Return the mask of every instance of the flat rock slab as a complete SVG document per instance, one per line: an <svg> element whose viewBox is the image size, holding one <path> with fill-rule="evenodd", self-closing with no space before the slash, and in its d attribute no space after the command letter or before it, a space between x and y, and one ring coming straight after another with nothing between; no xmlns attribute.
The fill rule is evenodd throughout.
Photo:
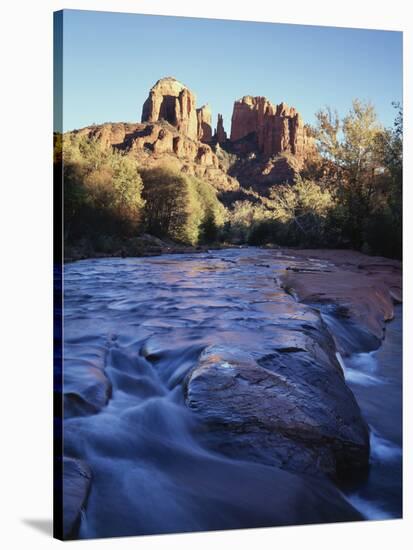
<svg viewBox="0 0 413 550"><path fill-rule="evenodd" d="M349 329L353 324L353 332L358 332L360 337L360 351L377 348L384 336L385 322L392 319L394 315L394 303L401 303L402 282L400 261L376 257L369 257L357 252L349 251L294 251L294 261L280 278L280 284L300 302L317 306L345 321ZM346 352L345 345L338 339L338 346L341 352Z"/></svg>
<svg viewBox="0 0 413 550"><path fill-rule="evenodd" d="M222 346L211 346L202 353L198 365L189 375L186 392L186 404L204 420L208 428L208 441L218 450L230 456L276 466L295 471L314 474L325 474L335 477L345 476L349 472L367 467L369 455L369 437L368 430L352 393L345 383L341 370L334 363L321 358L317 361L313 352L309 350L309 338L303 334L300 347L276 351L257 360L244 351Z"/></svg>

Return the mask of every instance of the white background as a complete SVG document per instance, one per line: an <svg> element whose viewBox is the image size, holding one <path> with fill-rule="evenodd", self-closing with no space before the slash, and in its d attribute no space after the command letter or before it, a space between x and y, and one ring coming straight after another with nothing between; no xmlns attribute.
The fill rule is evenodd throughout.
<svg viewBox="0 0 413 550"><path fill-rule="evenodd" d="M35 550L61 544L42 529L35 528L29 523L50 520L52 513L52 180L51 168L52 120L52 10L73 8L282 22L404 30L405 62L405 169L404 192L405 222L405 280L412 273L408 242L411 230L412 164L408 158L411 153L411 70L412 18L408 12L409 1L316 0L285 2L207 0L202 2L178 0L93 0L73 1L43 0L39 1L3 0L0 15L0 137L1 141L0 190L0 256L1 260L0 311L0 443L0 544L7 550L17 548ZM311 548L335 550L357 548L378 549L407 548L409 533L412 540L411 439L407 432L411 428L412 408L408 403L412 393L411 315L406 315L404 376L405 430L404 452L405 464L405 520L395 521L254 530L198 534L118 539L65 543L90 548L126 548L158 549L164 547L184 549L223 548L235 545L239 548ZM405 310L411 310L410 285L405 288Z"/></svg>

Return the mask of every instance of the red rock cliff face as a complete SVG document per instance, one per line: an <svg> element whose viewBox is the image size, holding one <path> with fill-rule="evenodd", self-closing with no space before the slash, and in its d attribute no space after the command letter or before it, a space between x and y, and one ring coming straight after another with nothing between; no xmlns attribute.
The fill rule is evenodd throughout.
<svg viewBox="0 0 413 550"><path fill-rule="evenodd" d="M212 137L212 128L211 126L212 116L210 108L208 105L205 105L200 108L196 110L197 114L197 140L207 143L211 141Z"/></svg>
<svg viewBox="0 0 413 550"><path fill-rule="evenodd" d="M283 103L275 105L264 97L244 96L241 100L235 100L231 124L231 141L235 142L248 136L254 141L258 151L268 156L274 155L284 152L288 152L299 157L305 157L306 149L309 145L309 139L302 119L295 109Z"/></svg>
<svg viewBox="0 0 413 550"><path fill-rule="evenodd" d="M198 136L198 127L196 107L196 97L190 90L177 80L171 77L167 77L158 81L151 89L148 97L143 106L142 115L142 122L156 122L162 119L174 126L182 133L192 139L197 140Z"/></svg>

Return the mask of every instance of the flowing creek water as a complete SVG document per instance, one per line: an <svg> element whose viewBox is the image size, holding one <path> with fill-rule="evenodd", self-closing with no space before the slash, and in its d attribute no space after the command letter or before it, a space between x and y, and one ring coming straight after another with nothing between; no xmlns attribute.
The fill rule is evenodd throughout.
<svg viewBox="0 0 413 550"><path fill-rule="evenodd" d="M356 488L349 491L349 499L355 507L362 511L368 519L384 519L402 516L402 349L402 306L396 306L394 320L387 324L385 338L382 345L377 351L355 354L343 360L345 379L356 397L364 417L369 424L371 452L368 478Z"/></svg>
<svg viewBox="0 0 413 550"><path fill-rule="evenodd" d="M336 488L280 469L226 457L208 448L203 439L203 426L185 404L183 382L206 346L218 343L264 350L270 349L273 330L279 317L288 323L297 313L294 299L278 286L277 276L294 260L278 252L250 248L147 258L90 259L64 265L64 328L65 392L74 391L92 376L105 374L110 384L110 399L97 414L80 414L75 410L64 419L65 455L86 460L93 473L93 481L79 531L79 538L293 524L332 520L328 512L336 507L339 520L342 503L337 499ZM369 520L401 516L401 308L397 308L396 320L387 325L387 336L382 347L376 352L352 355L342 359L345 376L371 429L371 466L369 476L354 487L341 489L348 501ZM301 496L299 502L283 487L293 487ZM348 518L343 508L342 519Z"/></svg>

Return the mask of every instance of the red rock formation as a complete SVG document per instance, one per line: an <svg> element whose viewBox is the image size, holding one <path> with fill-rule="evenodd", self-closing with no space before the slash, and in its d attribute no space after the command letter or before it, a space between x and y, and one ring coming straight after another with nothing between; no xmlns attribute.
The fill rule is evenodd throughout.
<svg viewBox="0 0 413 550"><path fill-rule="evenodd" d="M200 108L196 110L197 116L197 139L202 142L207 143L211 141L212 137L212 129L211 125L212 117L210 107L207 105L205 105Z"/></svg>
<svg viewBox="0 0 413 550"><path fill-rule="evenodd" d="M224 129L223 122L223 118L222 114L218 114L217 125L215 132L214 137L217 143L222 143L226 141L227 139L227 135Z"/></svg>
<svg viewBox="0 0 413 550"><path fill-rule="evenodd" d="M173 143L173 150L176 155L180 158L188 158L195 159L198 153L198 144L195 142L184 137L184 136L179 135L174 138Z"/></svg>
<svg viewBox="0 0 413 550"><path fill-rule="evenodd" d="M231 141L237 141L248 137L254 144L259 151L265 155L270 156L285 152L301 157L305 156L309 141L302 118L295 110L284 103L274 105L264 97L244 96L241 100L235 101L233 111L231 127Z"/></svg>
<svg viewBox="0 0 413 550"><path fill-rule="evenodd" d="M198 128L196 108L196 99L194 94L181 83L171 77L167 77L158 81L151 89L148 97L143 106L142 115L142 122L156 122L162 119L176 127L178 131L195 140L198 138Z"/></svg>
<svg viewBox="0 0 413 550"><path fill-rule="evenodd" d="M220 166L218 158L209 145L190 138L169 123L159 121L151 123L109 123L83 128L72 133L96 141L104 149L115 147L138 161L140 166L149 168L165 162L183 172L204 179L210 183L219 191L237 190L240 186L237 180L227 174L226 169Z"/></svg>
<svg viewBox="0 0 413 550"><path fill-rule="evenodd" d="M208 145L201 145L198 149L196 160L199 164L204 165L211 165L217 168L219 164L219 162L216 156Z"/></svg>

